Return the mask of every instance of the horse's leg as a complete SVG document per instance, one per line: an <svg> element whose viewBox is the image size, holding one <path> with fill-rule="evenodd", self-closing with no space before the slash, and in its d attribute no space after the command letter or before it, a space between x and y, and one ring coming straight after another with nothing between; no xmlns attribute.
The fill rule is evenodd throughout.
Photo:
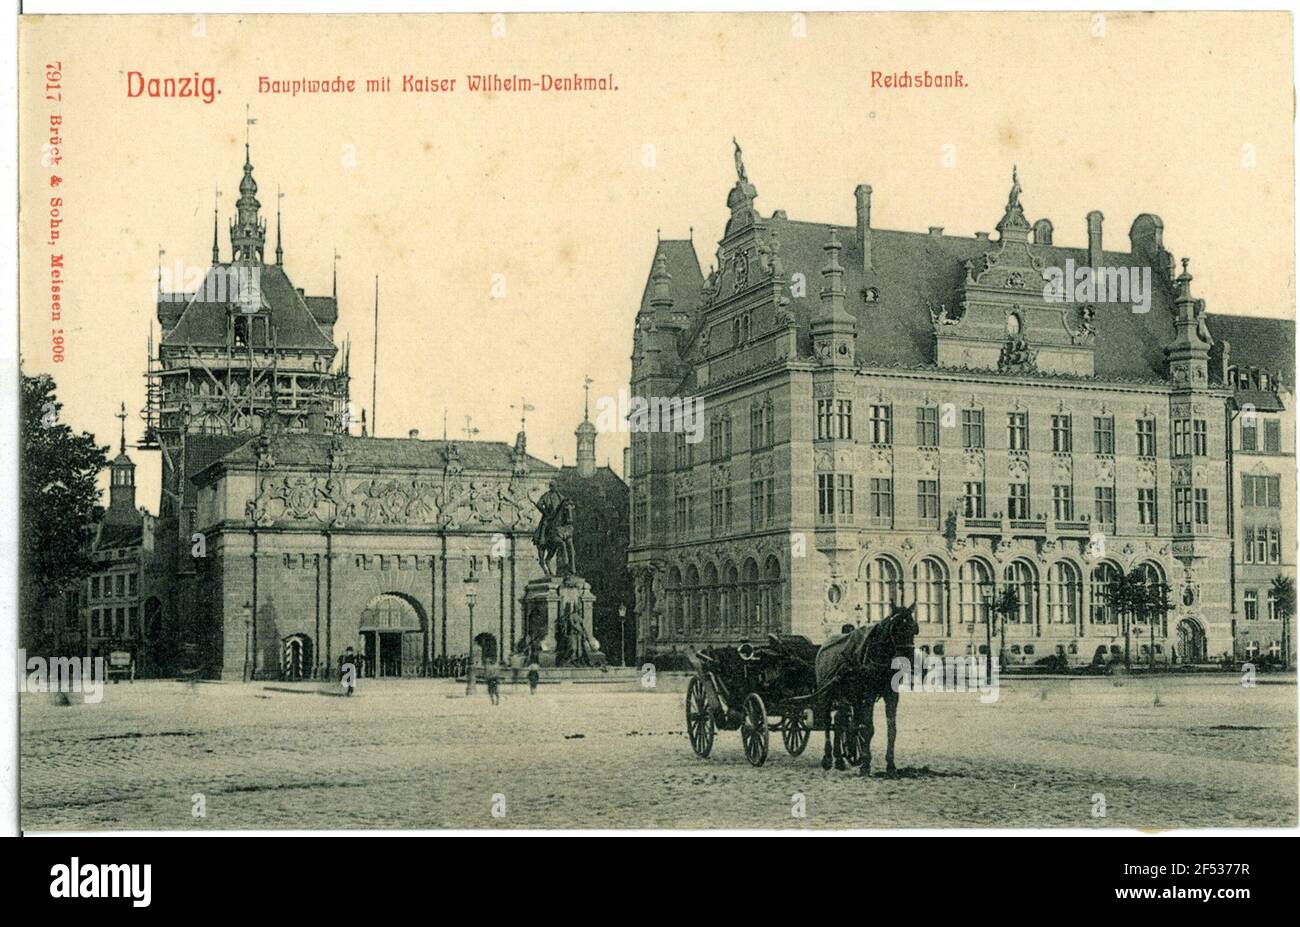
<svg viewBox="0 0 1300 927"><path fill-rule="evenodd" d="M886 758L888 775L897 776L895 762L896 719L899 694L891 688L884 696L887 725L887 749Z"/></svg>
<svg viewBox="0 0 1300 927"><path fill-rule="evenodd" d="M871 755L870 757L871 743L874 733L874 708L876 696L870 693L865 693L862 704L865 717L861 720L862 726L865 727L866 735L864 741L860 746L861 756L860 775L866 777L870 776Z"/></svg>
<svg viewBox="0 0 1300 927"><path fill-rule="evenodd" d="M847 714L845 706L842 702L836 713L835 730L835 753L834 764L836 769L842 771L848 767L845 757L845 733L848 725Z"/></svg>
<svg viewBox="0 0 1300 927"><path fill-rule="evenodd" d="M825 737L824 754L821 765L824 770L829 770L832 766L832 735L831 724L828 718L824 731Z"/></svg>

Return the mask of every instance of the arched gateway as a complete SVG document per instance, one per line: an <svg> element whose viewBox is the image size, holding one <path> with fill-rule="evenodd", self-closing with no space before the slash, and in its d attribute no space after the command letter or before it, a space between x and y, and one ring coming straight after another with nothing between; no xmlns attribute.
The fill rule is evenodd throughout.
<svg viewBox="0 0 1300 927"><path fill-rule="evenodd" d="M1206 640L1204 632L1197 620L1190 618L1185 618L1177 624L1177 661L1183 663L1197 663L1206 661Z"/></svg>
<svg viewBox="0 0 1300 927"><path fill-rule="evenodd" d="M359 649L364 656L363 674L367 676L376 677L414 676L420 674L425 650L426 619L423 609L414 599L399 593L384 593L372 599L362 612L359 627L361 642Z"/></svg>

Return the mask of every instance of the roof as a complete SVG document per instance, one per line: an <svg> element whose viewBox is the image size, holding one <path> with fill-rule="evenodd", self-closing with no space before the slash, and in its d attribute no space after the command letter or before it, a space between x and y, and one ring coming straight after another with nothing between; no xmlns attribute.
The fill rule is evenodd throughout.
<svg viewBox="0 0 1300 927"><path fill-rule="evenodd" d="M651 273L660 254L664 255L672 278L669 285L670 294L674 306L682 310L692 310L697 304L704 279L692 240L666 239L658 241L655 253L650 263ZM650 312L650 300L653 294L653 283L648 274L640 306L640 313Z"/></svg>
<svg viewBox="0 0 1300 927"><path fill-rule="evenodd" d="M117 523L106 521L101 524L94 546L95 551L116 548L124 548L140 546L143 541L143 518L134 524Z"/></svg>
<svg viewBox="0 0 1300 927"><path fill-rule="evenodd" d="M331 325L337 316L337 307L331 297L305 297L297 291L282 268L272 264L251 265L219 263L210 268L202 286L188 300L175 325L162 339L163 345L225 346L227 341L227 319L230 312L239 310L239 294L238 275L254 267L257 271L262 306L270 311L278 348L335 349L333 342L319 327L317 319Z"/></svg>
<svg viewBox="0 0 1300 927"><path fill-rule="evenodd" d="M872 263L870 271L863 268L863 247L855 227L790 220L780 211L760 220L764 237L774 231L780 243L779 255L785 275L802 274L806 284L803 296L792 296L789 308L798 326L798 349L803 357L811 354L810 320L819 312L822 269L827 260L824 248L833 227L842 246L839 260L844 269L845 306L858 321L857 362L867 368L935 368L935 332L929 308L956 307L966 279L965 263L1002 248L999 237L971 237L871 228ZM1175 339L1174 285L1153 266L1150 311L1136 313L1128 303L1093 303L1095 332L1094 371L1097 379L1137 382L1166 380L1165 347ZM1294 323L1209 314L1206 321L1213 335L1231 342L1230 363L1247 363L1281 371L1286 382L1294 383L1295 355ZM664 254L670 275L674 309L697 314L702 282L698 261L691 241L660 241L655 255ZM1030 251L1048 267L1087 266L1089 259L1087 248L1031 243ZM1152 266L1148 252L1108 251L1102 252L1102 264L1116 268L1140 268ZM730 294L732 269L729 264L719 270L718 293ZM648 277L642 299L641 310L646 311L654 282ZM878 289L879 299L868 304L864 296L868 286ZM686 340L696 339L701 328L698 316Z"/></svg>
<svg viewBox="0 0 1300 927"><path fill-rule="evenodd" d="M1206 313L1206 324L1212 335L1218 340L1226 341L1229 345L1228 366L1253 367L1281 375L1283 383L1289 387L1294 387L1296 362L1295 319L1279 319Z"/></svg>
<svg viewBox="0 0 1300 927"><path fill-rule="evenodd" d="M514 465L514 446L504 442L422 440L406 438L382 438L286 433L270 437L269 452L276 466L323 470L329 467L334 440L341 440L349 469L362 469L443 470L449 458L448 450L454 445L463 469L479 471L511 471ZM257 462L260 436L243 438L238 446L210 462L205 470L219 464L228 467L253 467ZM552 465L528 454L527 459L530 472L545 475L556 471ZM193 480L198 483L200 471L195 470Z"/></svg>

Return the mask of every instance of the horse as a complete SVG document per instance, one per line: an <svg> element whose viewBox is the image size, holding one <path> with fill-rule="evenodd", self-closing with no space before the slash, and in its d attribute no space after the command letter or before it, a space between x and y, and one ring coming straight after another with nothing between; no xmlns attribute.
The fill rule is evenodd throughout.
<svg viewBox="0 0 1300 927"><path fill-rule="evenodd" d="M832 639L820 647L815 660L816 686L821 695L814 710L816 726L822 727L826 735L823 768L829 770L832 765L841 770L847 767L843 735L847 732L851 738L850 746L858 749L861 776L870 775L870 746L874 731L873 715L876 700L884 699L887 724L887 775L896 776L895 757L896 721L899 694L891 684L896 672L891 664L896 657L912 659L914 639L919 630L911 606L897 608L885 620L858 628L843 636Z"/></svg>
<svg viewBox="0 0 1300 927"><path fill-rule="evenodd" d="M555 515L553 522L543 530L539 530L538 558L539 564L547 576L566 575L576 572L576 555L574 543L575 505L571 500L565 500ZM557 561L555 570L553 572L550 562L553 558Z"/></svg>

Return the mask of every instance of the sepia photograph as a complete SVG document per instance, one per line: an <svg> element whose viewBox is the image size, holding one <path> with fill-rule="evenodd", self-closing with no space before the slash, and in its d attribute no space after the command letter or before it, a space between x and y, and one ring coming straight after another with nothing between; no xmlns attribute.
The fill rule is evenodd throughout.
<svg viewBox="0 0 1300 927"><path fill-rule="evenodd" d="M429 832L1181 833L1297 831L1295 62L1292 12L522 12L17 15L17 230L11 531L15 831L27 834L400 831ZM109 883L75 860L40 880L53 897L93 897Z"/></svg>

